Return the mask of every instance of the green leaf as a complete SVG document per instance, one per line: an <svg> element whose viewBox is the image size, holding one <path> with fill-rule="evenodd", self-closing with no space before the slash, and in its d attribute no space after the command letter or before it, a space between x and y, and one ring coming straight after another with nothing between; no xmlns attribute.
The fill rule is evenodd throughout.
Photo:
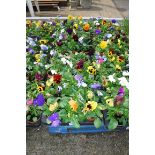
<svg viewBox="0 0 155 155"><path fill-rule="evenodd" d="M95 127L98 128L102 125L102 123L100 119L98 118L96 118L94 122Z"/></svg>
<svg viewBox="0 0 155 155"><path fill-rule="evenodd" d="M112 118L109 123L108 128L110 130L111 130L115 129L118 125L118 121L116 119Z"/></svg>
<svg viewBox="0 0 155 155"><path fill-rule="evenodd" d="M78 121L74 118L73 118L71 122L75 128L80 128L80 125Z"/></svg>
<svg viewBox="0 0 155 155"><path fill-rule="evenodd" d="M48 104L50 104L54 102L56 100L53 98L48 98L47 101Z"/></svg>

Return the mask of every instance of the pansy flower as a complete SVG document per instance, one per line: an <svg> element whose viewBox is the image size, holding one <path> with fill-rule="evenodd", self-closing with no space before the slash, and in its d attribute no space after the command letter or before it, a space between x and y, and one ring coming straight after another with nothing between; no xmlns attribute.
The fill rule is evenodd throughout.
<svg viewBox="0 0 155 155"><path fill-rule="evenodd" d="M44 87L40 85L41 86L37 86L37 88L39 92L43 92L44 91Z"/></svg>
<svg viewBox="0 0 155 155"><path fill-rule="evenodd" d="M41 93L37 95L37 96L33 101L34 105L43 106L45 102L45 98L44 97Z"/></svg>
<svg viewBox="0 0 155 155"><path fill-rule="evenodd" d="M102 25L104 25L108 22L106 20L102 20Z"/></svg>
<svg viewBox="0 0 155 155"><path fill-rule="evenodd" d="M101 84L97 83L95 83L91 85L92 90L93 89L100 90L103 88Z"/></svg>
<svg viewBox="0 0 155 155"><path fill-rule="evenodd" d="M112 98L106 100L106 104L110 106L111 107L115 106L114 105L114 102Z"/></svg>
<svg viewBox="0 0 155 155"><path fill-rule="evenodd" d="M105 55L101 56L97 54L95 57L96 57L97 61L97 63L101 64L102 63L106 61L107 59Z"/></svg>
<svg viewBox="0 0 155 155"><path fill-rule="evenodd" d="M61 40L59 40L58 42L57 40L57 45L60 46L63 44Z"/></svg>
<svg viewBox="0 0 155 155"><path fill-rule="evenodd" d="M77 30L78 28L78 24L76 22L73 26L73 28Z"/></svg>
<svg viewBox="0 0 155 155"><path fill-rule="evenodd" d="M72 110L76 112L78 107L78 106L77 102L72 99L69 101L69 104L72 109Z"/></svg>
<svg viewBox="0 0 155 155"><path fill-rule="evenodd" d="M49 109L52 113L52 111L56 110L57 106L58 108L58 103L56 101L54 104L50 104L49 107Z"/></svg>
<svg viewBox="0 0 155 155"><path fill-rule="evenodd" d="M95 32L97 35L101 33L101 31L102 30L98 29L96 30L95 31Z"/></svg>
<svg viewBox="0 0 155 155"><path fill-rule="evenodd" d="M35 75L35 79L38 81L40 81L44 78L43 77L40 73L36 73Z"/></svg>
<svg viewBox="0 0 155 155"><path fill-rule="evenodd" d="M115 68L117 71L121 71L121 66L117 64L116 64Z"/></svg>
<svg viewBox="0 0 155 155"><path fill-rule="evenodd" d="M29 99L26 101L27 105L32 105L33 103L33 99Z"/></svg>
<svg viewBox="0 0 155 155"><path fill-rule="evenodd" d="M58 85L61 81L62 75L58 74L56 74L53 76L54 80L53 78L54 82L56 82Z"/></svg>
<svg viewBox="0 0 155 155"><path fill-rule="evenodd" d="M96 70L94 66L90 66L87 68L87 72L94 75L96 74Z"/></svg>
<svg viewBox="0 0 155 155"><path fill-rule="evenodd" d="M78 41L78 37L75 33L73 36L74 41Z"/></svg>
<svg viewBox="0 0 155 155"><path fill-rule="evenodd" d="M84 60L80 60L76 65L76 69L80 69L79 70L83 68L84 64Z"/></svg>
<svg viewBox="0 0 155 155"><path fill-rule="evenodd" d="M92 91L88 91L87 97L90 99L92 99L94 95Z"/></svg>
<svg viewBox="0 0 155 155"><path fill-rule="evenodd" d="M122 62L124 62L124 57L122 56L118 56L117 59L117 61L121 63Z"/></svg>
<svg viewBox="0 0 155 155"><path fill-rule="evenodd" d="M84 81L83 83L83 76L79 75L75 75L74 77L76 81L77 79L78 85L77 83L78 87L83 86L83 87L87 87L87 85Z"/></svg>
<svg viewBox="0 0 155 155"><path fill-rule="evenodd" d="M41 50L45 51L48 50L48 46L47 46L43 44L40 45L41 49Z"/></svg>
<svg viewBox="0 0 155 155"><path fill-rule="evenodd" d="M30 54L34 54L36 52L31 48L27 48L27 50Z"/></svg>
<svg viewBox="0 0 155 155"><path fill-rule="evenodd" d="M44 39L43 39L38 41L40 42L38 43L43 44L45 44L49 41Z"/></svg>
<svg viewBox="0 0 155 155"><path fill-rule="evenodd" d="M105 49L107 46L107 42L105 41L101 41L100 45L99 43L101 49Z"/></svg>
<svg viewBox="0 0 155 155"><path fill-rule="evenodd" d="M51 121L54 121L59 119L59 114L57 113L53 113L52 115L47 118Z"/></svg>
<svg viewBox="0 0 155 155"><path fill-rule="evenodd" d="M69 28L67 28L66 32L67 30L68 34L72 34L73 30L74 29Z"/></svg>
<svg viewBox="0 0 155 155"><path fill-rule="evenodd" d="M89 31L90 27L90 26L87 22L83 27L83 28L86 32Z"/></svg>
<svg viewBox="0 0 155 155"><path fill-rule="evenodd" d="M97 105L97 102L93 101L88 101L86 104L86 108L85 106L84 111L87 111L85 112L90 111L94 111L97 107L98 103Z"/></svg>

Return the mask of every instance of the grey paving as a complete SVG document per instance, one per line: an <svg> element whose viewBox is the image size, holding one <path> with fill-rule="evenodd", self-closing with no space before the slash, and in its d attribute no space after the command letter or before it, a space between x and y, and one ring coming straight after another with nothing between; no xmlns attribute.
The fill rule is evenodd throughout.
<svg viewBox="0 0 155 155"><path fill-rule="evenodd" d="M52 135L48 133L47 126L43 126L39 128L28 128L26 137L27 141L27 155L128 155L129 153L129 139L129 135L128 131L120 132L99 133L93 134L70 134L60 135L62 134L56 135Z"/></svg>
<svg viewBox="0 0 155 155"><path fill-rule="evenodd" d="M59 16L59 15L63 17L68 15L69 14L76 16L81 15L85 17L89 17L92 16L97 17L101 16L103 17L112 18L116 17L118 18L129 17L129 0L93 0L92 3L92 7L90 9L86 9L78 8L75 10L69 10L69 7L61 7L61 10L59 11L41 11L41 13L34 12L36 16L45 17L52 17ZM30 14L28 13L25 15L30 16Z"/></svg>

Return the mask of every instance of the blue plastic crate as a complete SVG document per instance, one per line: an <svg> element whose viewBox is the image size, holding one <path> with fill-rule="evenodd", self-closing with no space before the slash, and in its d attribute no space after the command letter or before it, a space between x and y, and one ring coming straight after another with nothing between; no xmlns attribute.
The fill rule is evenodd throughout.
<svg viewBox="0 0 155 155"><path fill-rule="evenodd" d="M104 124L102 124L100 128L94 128L96 127L92 124L88 124L90 125L81 125L80 128L75 128L74 126L70 125L63 125L56 127L48 126L48 130L50 134L55 134L62 133L60 134L75 133L93 133L102 132L106 132L110 130L107 130L104 126Z"/></svg>

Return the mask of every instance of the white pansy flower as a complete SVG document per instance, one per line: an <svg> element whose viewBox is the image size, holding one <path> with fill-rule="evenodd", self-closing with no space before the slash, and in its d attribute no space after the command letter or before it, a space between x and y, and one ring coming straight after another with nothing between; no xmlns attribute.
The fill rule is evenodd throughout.
<svg viewBox="0 0 155 155"><path fill-rule="evenodd" d="M71 62L67 60L66 61L67 63L70 67L71 69L73 66L72 62Z"/></svg>
<svg viewBox="0 0 155 155"><path fill-rule="evenodd" d="M63 38L63 36L61 34L59 37L59 40L62 40Z"/></svg>
<svg viewBox="0 0 155 155"><path fill-rule="evenodd" d="M123 76L129 76L129 72L127 71L123 71Z"/></svg>
<svg viewBox="0 0 155 155"><path fill-rule="evenodd" d="M109 75L108 78L110 82L116 82L116 80L114 78L114 73L113 75Z"/></svg>
<svg viewBox="0 0 155 155"><path fill-rule="evenodd" d="M56 52L55 50L51 50L50 53L51 56L53 56L57 53Z"/></svg>
<svg viewBox="0 0 155 155"><path fill-rule="evenodd" d="M65 32L65 29L61 29L61 33Z"/></svg>
<svg viewBox="0 0 155 155"><path fill-rule="evenodd" d="M48 64L46 66L45 64L45 69L51 68L49 67L52 65Z"/></svg>
<svg viewBox="0 0 155 155"><path fill-rule="evenodd" d="M118 83L122 86L126 86L129 90L129 83L125 77L122 77L117 79L121 82Z"/></svg>
<svg viewBox="0 0 155 155"><path fill-rule="evenodd" d="M83 37L81 37L77 40L82 44L83 42Z"/></svg>
<svg viewBox="0 0 155 155"><path fill-rule="evenodd" d="M82 87L87 87L87 84L84 82L82 82L81 86L82 84Z"/></svg>
<svg viewBox="0 0 155 155"><path fill-rule="evenodd" d="M120 24L116 22L117 23L115 23L112 25L119 26L120 26Z"/></svg>
<svg viewBox="0 0 155 155"><path fill-rule="evenodd" d="M64 63L62 64L65 64L67 63L67 59L63 57L62 59L61 57L61 61Z"/></svg>
<svg viewBox="0 0 155 155"><path fill-rule="evenodd" d="M102 91L97 91L98 96L102 96L104 95L100 92Z"/></svg>
<svg viewBox="0 0 155 155"><path fill-rule="evenodd" d="M53 74L57 74L56 70L51 70L52 75Z"/></svg>

